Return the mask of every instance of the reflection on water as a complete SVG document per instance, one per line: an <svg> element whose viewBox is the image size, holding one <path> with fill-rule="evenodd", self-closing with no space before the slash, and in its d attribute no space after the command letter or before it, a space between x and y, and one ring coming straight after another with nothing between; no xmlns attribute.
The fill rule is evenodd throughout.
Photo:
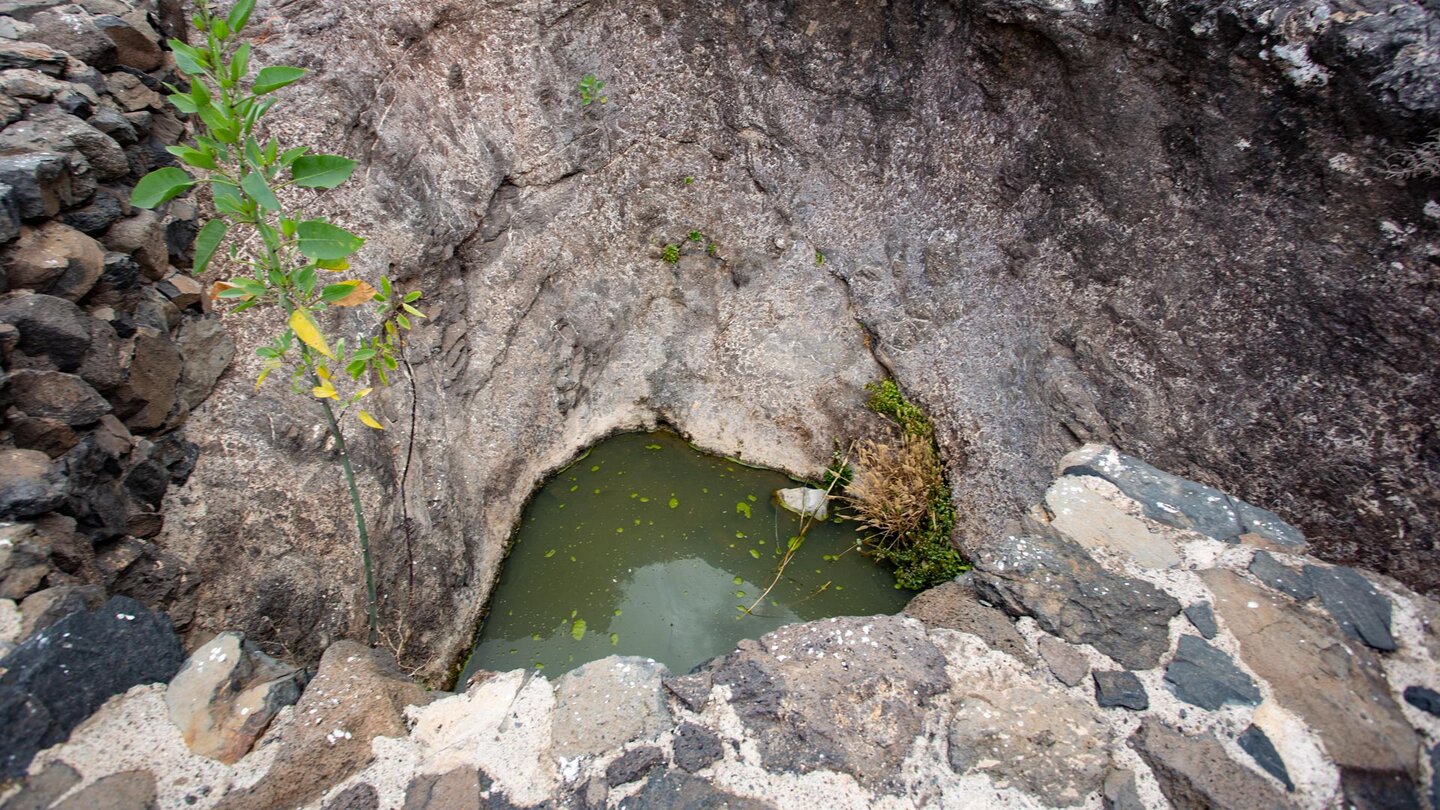
<svg viewBox="0 0 1440 810"><path fill-rule="evenodd" d="M751 616L743 614L771 581L788 539L799 531L799 518L773 503L773 490L796 485L782 474L750 468L693 450L673 433L627 434L607 440L543 486L527 509L461 684L477 669L503 670L539 666L552 676L610 654L646 655L681 673L732 648L739 639L754 638L785 624L830 616L896 613L912 594L895 589L889 573L852 550L855 535L849 525L817 524L775 588Z"/></svg>

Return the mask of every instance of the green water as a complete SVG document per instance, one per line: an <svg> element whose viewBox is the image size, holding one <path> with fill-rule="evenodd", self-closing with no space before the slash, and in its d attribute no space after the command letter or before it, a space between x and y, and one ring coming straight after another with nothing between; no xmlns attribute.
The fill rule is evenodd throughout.
<svg viewBox="0 0 1440 810"><path fill-rule="evenodd" d="M694 450L672 433L624 434L597 444L587 455L547 482L528 505L461 684L477 669L503 671L540 666L549 677L615 653L656 658L678 674L731 649L741 639L756 638L782 625L832 616L898 613L913 593L895 589L890 573L855 551L852 524L815 523L776 586L751 615L743 614L772 580L790 537L799 533L800 517L777 506L772 495L776 489L799 486L781 473L751 468Z"/></svg>

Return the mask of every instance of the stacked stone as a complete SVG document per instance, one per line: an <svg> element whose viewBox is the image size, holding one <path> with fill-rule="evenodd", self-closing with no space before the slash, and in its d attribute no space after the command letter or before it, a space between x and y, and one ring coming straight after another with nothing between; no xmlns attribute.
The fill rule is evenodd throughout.
<svg viewBox="0 0 1440 810"><path fill-rule="evenodd" d="M178 200L155 212L131 208L129 191L142 175L175 161L165 150L179 139L187 125L163 99L163 83L181 83L161 31L178 31L179 20L163 20L153 0L0 1L0 263L0 610L19 606L23 622L2 643L19 641L78 607L97 605L109 593L128 594L186 624L190 589L183 565L149 541L162 530L161 502L170 486L186 481L198 450L177 432L232 358L235 348L211 313L199 282L189 274L197 225L195 204Z"/></svg>

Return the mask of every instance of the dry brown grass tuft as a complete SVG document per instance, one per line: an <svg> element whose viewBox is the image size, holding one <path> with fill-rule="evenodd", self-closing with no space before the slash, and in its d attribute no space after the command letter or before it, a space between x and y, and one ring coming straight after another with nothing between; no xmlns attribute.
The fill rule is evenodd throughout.
<svg viewBox="0 0 1440 810"><path fill-rule="evenodd" d="M906 434L898 447L866 439L856 446L853 462L854 477L842 498L853 511L852 518L870 530L866 537L866 544L885 552L920 533L928 520L936 487L943 487L943 472L932 442L926 438Z"/></svg>

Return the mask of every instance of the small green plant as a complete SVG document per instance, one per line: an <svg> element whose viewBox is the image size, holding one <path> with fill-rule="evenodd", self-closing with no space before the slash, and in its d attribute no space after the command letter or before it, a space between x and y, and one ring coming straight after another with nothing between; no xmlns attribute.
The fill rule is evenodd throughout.
<svg viewBox="0 0 1440 810"><path fill-rule="evenodd" d="M692 230L687 235L688 240L694 242L702 242L705 238L703 234L697 230Z"/></svg>
<svg viewBox="0 0 1440 810"><path fill-rule="evenodd" d="M588 73L579 81L578 90L583 106L588 106L597 102L604 105L609 99L601 94L605 84L592 73Z"/></svg>
<svg viewBox="0 0 1440 810"><path fill-rule="evenodd" d="M898 446L867 440L855 445L853 470L838 460L827 473L827 479L843 482L844 472L852 473L841 500L852 510L846 517L862 525L864 552L895 567L896 585L917 591L948 581L970 567L950 542L956 518L931 422L923 411L905 398L892 379L868 386L871 410L894 421L901 432Z"/></svg>
<svg viewBox="0 0 1440 810"><path fill-rule="evenodd" d="M668 264L677 264L680 258L680 245L672 243L663 246L661 254L662 261Z"/></svg>
<svg viewBox="0 0 1440 810"><path fill-rule="evenodd" d="M711 257L714 258L718 256L718 243L712 241L707 245L706 254Z"/></svg>
<svg viewBox="0 0 1440 810"><path fill-rule="evenodd" d="M826 260L824 255L821 251L817 249L814 254L814 260L817 267L823 266Z"/></svg>
<svg viewBox="0 0 1440 810"><path fill-rule="evenodd" d="M693 185L695 179L693 176L687 175L682 180L683 185L688 186Z"/></svg>
<svg viewBox="0 0 1440 810"><path fill-rule="evenodd" d="M203 273L230 236L227 255L239 274L213 284L211 296L235 302L234 312L260 307L280 315L283 330L255 352L265 361L256 384L257 390L273 372L285 371L294 392L320 404L348 487L363 561L370 645L377 642L377 599L367 527L340 420L353 409L356 420L371 429L384 430L382 423L359 405L372 392L371 379L384 387L398 366L397 355L412 318L425 317L414 305L421 292L401 292L382 276L379 290L354 277L325 284L322 274L343 273L365 239L320 217L306 217L299 208L287 208L280 198L289 188L334 189L350 178L356 162L338 155L311 154L305 146L285 148L273 138L262 141L257 124L278 100L273 94L305 76L305 69L270 65L250 75L251 45L238 40L254 9L255 0L238 0L225 16L211 13L207 0L199 0L193 22L201 42L195 46L169 40L178 67L190 80L186 92L167 84L169 103L197 121L195 142L167 149L188 168L164 167L145 175L132 192L132 205L151 210L199 185L209 186L219 217L205 221L195 240L194 273ZM352 344L324 332L317 316L330 307L358 307L373 304L375 321L371 335Z"/></svg>

